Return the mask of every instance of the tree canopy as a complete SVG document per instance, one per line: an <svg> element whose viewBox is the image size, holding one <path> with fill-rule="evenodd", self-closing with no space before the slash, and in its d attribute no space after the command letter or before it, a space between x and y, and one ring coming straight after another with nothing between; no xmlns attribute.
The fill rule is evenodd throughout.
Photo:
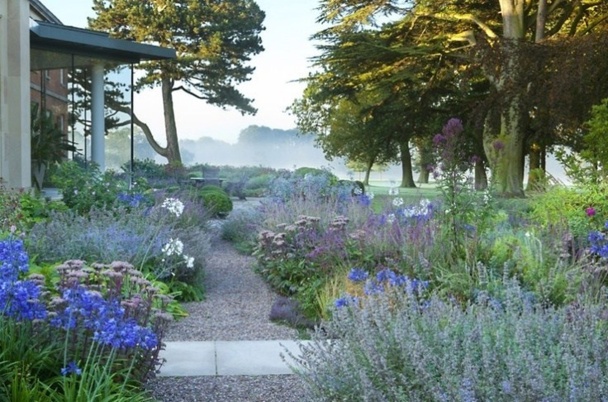
<svg viewBox="0 0 608 402"><path fill-rule="evenodd" d="M154 150L172 162L181 162L173 103L173 92L180 91L219 107L234 107L243 113L253 114L257 111L252 104L253 100L248 98L236 88L239 84L249 80L255 68L248 64L253 56L263 51L260 35L265 14L253 0L226 0L221 2L206 0L94 0L93 8L97 16L89 20L90 27L108 32L114 37L139 41L174 48L177 53L177 59L141 63L138 67L145 73L137 82L137 89L161 86L164 108L166 147L160 146L149 127L135 116L134 121L143 131ZM125 107L119 106L124 111Z"/></svg>
<svg viewBox="0 0 608 402"><path fill-rule="evenodd" d="M322 102L341 97L353 97L371 87L388 89L386 100L401 100L402 112L417 135L432 135L431 123L421 124L446 114L465 117L480 135L474 137L484 142L486 153L491 153L495 142L501 142L501 152L495 158L493 176L501 193L523 196L524 157L564 139L565 135L584 122L592 105L608 94L607 77L606 37L608 25L608 0L565 1L561 0L424 0L408 1L386 0L321 0L319 21L330 25L314 37L324 42L318 47L321 53L315 60L321 72L312 78L320 88Z"/></svg>

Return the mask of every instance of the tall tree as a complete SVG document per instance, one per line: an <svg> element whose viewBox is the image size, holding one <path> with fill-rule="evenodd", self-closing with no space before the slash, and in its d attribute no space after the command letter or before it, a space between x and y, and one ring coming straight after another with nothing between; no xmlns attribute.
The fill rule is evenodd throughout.
<svg viewBox="0 0 608 402"><path fill-rule="evenodd" d="M534 107L543 108L540 115L557 114L550 107L559 103L554 100L539 102L540 94L542 85L553 72L548 66L560 64L543 59L541 50L545 44L568 44L553 57L573 58L573 52L584 57L579 62L586 62L588 54L576 52L577 47L564 39L570 37L583 37L597 31L605 31L608 19L608 1L604 0L466 0L417 0L413 1L383 0L321 0L321 20L335 25L324 31L329 35L339 32L357 32L368 26L375 30L374 21L379 16L389 15L394 19L402 22L403 32L418 32L410 38L415 46L408 45L408 49L418 49L425 58L432 54L424 49L429 43L442 44L440 54L461 59L469 72L481 73L491 86L490 99L482 106L486 110L496 109L499 114L497 128L487 124L485 134L488 152L499 147L493 175L502 193L518 196L523 195L524 161L526 140L530 127L529 119ZM581 78L576 74L570 75L561 73L561 77L570 82ZM369 75L378 75L370 70Z"/></svg>
<svg viewBox="0 0 608 402"><path fill-rule="evenodd" d="M175 48L178 59L143 63L137 67L144 71L144 76L138 80L137 89L160 86L163 100L166 146L162 147L156 140L150 128L134 115L134 121L142 130L155 151L168 159L169 163L181 163L173 99L173 92L182 91L196 98L221 107L231 106L245 114L253 114L257 111L252 105L253 100L245 97L235 86L249 80L254 70L248 63L253 55L260 53L263 49L260 36L265 15L253 0L226 0L222 1L206 0L94 0L93 8L98 16L88 21L91 27L109 32L114 37L156 44L160 46ZM120 110L130 112L124 107L118 106Z"/></svg>

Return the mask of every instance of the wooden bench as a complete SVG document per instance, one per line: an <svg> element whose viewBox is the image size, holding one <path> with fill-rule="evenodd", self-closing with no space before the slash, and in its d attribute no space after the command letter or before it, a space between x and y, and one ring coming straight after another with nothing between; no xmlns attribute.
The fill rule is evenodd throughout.
<svg viewBox="0 0 608 402"><path fill-rule="evenodd" d="M215 167L203 166L202 169L202 177L191 178L190 180L198 187L201 187L209 185L214 185L222 188L223 179L220 179L219 176L220 169Z"/></svg>

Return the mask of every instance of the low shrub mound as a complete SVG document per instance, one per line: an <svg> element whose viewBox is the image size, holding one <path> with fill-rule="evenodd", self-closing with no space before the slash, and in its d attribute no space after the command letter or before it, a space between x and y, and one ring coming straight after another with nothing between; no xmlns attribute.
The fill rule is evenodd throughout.
<svg viewBox="0 0 608 402"><path fill-rule="evenodd" d="M221 188L216 186L205 186L199 190L199 197L206 209L208 209L211 214L216 216L223 217L227 216L233 210L233 204L228 193Z"/></svg>

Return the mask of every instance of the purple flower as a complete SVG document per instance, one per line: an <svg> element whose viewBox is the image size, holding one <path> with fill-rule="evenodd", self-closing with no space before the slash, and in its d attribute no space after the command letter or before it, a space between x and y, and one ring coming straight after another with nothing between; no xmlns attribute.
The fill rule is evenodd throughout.
<svg viewBox="0 0 608 402"><path fill-rule="evenodd" d="M352 268L348 275L348 279L352 281L353 282L361 282L367 279L369 275L367 272L361 269L357 268Z"/></svg>
<svg viewBox="0 0 608 402"><path fill-rule="evenodd" d="M458 135L464 131L464 128L461 120L457 118L451 118L444 126L442 131L445 137L454 137Z"/></svg>
<svg viewBox="0 0 608 402"><path fill-rule="evenodd" d="M495 151L501 151L503 148L504 150L505 144L500 140L496 140L494 141L493 141L492 145Z"/></svg>
<svg viewBox="0 0 608 402"><path fill-rule="evenodd" d="M596 211L595 208L591 207L587 207L585 211L587 216L590 217L592 217L596 215Z"/></svg>

